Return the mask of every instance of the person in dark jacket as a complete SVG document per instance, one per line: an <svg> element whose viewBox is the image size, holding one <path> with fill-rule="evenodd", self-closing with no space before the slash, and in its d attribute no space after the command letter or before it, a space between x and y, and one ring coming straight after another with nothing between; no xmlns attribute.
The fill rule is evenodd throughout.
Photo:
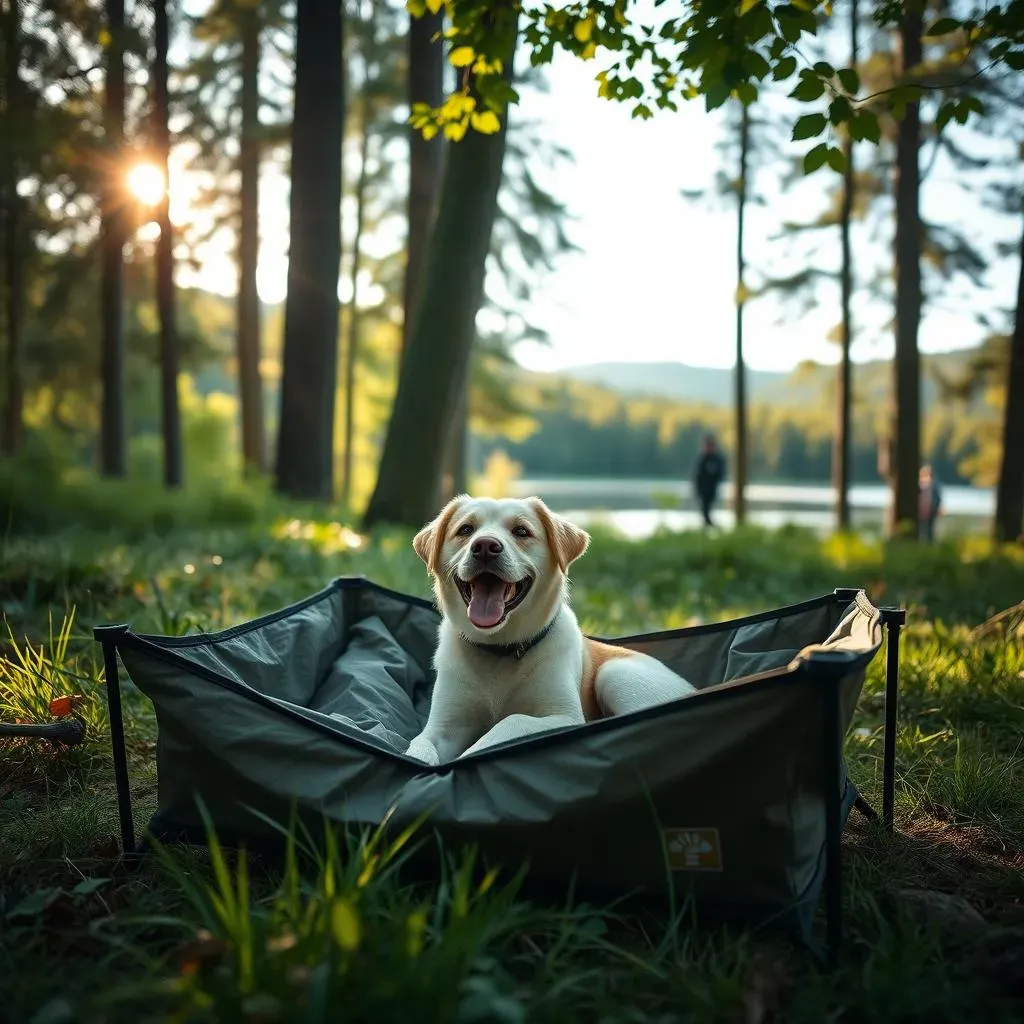
<svg viewBox="0 0 1024 1024"><path fill-rule="evenodd" d="M921 535L924 540L931 542L934 538L936 521L941 512L942 504L942 496L941 489L935 477L931 466L927 464L921 467L919 474L919 515Z"/></svg>
<svg viewBox="0 0 1024 1024"><path fill-rule="evenodd" d="M707 434L704 439L701 452L695 468L694 489L699 500L706 525L712 526L711 511L717 497L717 493L725 473L725 461L718 449L714 435Z"/></svg>

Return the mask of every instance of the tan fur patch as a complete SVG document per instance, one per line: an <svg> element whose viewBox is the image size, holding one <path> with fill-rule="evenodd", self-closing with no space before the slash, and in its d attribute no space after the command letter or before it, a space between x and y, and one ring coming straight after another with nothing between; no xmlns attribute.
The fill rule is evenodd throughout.
<svg viewBox="0 0 1024 1024"><path fill-rule="evenodd" d="M603 717L596 695L595 683L598 671L607 662L622 658L634 657L637 653L629 649L603 643L584 637L584 653L580 695L585 718L589 722Z"/></svg>
<svg viewBox="0 0 1024 1024"><path fill-rule="evenodd" d="M550 550L560 570L564 573L570 564L581 556L586 550L590 541L590 535L573 524L551 512L539 497L533 497L528 499L544 529Z"/></svg>
<svg viewBox="0 0 1024 1024"><path fill-rule="evenodd" d="M426 564L430 573L436 576L439 572L441 555L451 519L464 500L464 496L458 496L449 502L435 519L421 530L413 539L413 546L416 553Z"/></svg>

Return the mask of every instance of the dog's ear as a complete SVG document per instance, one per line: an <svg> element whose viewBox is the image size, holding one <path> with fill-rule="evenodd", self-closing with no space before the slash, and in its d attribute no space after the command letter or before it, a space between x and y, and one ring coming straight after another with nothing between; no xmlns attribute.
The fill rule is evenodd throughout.
<svg viewBox="0 0 1024 1024"><path fill-rule="evenodd" d="M459 495L448 502L435 519L422 528L415 536L412 543L416 553L426 564L431 573L436 574L440 567L440 557L451 518L466 499L468 495Z"/></svg>
<svg viewBox="0 0 1024 1024"><path fill-rule="evenodd" d="M583 555L590 543L590 534L549 510L543 501L535 496L529 499L546 533L548 544L560 570L564 573L570 564Z"/></svg>

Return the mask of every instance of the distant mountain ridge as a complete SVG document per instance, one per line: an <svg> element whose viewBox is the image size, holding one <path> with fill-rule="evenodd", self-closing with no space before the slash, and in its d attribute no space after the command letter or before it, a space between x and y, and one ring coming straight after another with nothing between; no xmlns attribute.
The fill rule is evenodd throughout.
<svg viewBox="0 0 1024 1024"><path fill-rule="evenodd" d="M734 375L732 369L694 366L677 362L612 362L606 361L567 367L551 375L601 386L624 395L671 399L682 403L703 404L720 407L732 405L734 398ZM788 372L747 370L748 401L784 406L819 401L824 390L833 385L836 377L836 366L807 362ZM955 377L960 374L974 349L962 349L945 353L922 356L922 398L925 405L931 405L937 397L936 372L946 377ZM853 365L854 388L860 398L885 401L891 389L891 361L875 360Z"/></svg>

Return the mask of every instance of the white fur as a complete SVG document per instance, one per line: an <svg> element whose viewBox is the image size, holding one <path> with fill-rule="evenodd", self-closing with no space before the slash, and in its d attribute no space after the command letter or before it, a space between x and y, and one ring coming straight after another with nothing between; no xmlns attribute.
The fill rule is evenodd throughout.
<svg viewBox="0 0 1024 1024"><path fill-rule="evenodd" d="M588 547L589 535L548 510L538 498L494 500L458 497L414 539L414 547L430 569L438 602L443 614L434 664L437 676L427 723L406 753L434 766L494 744L559 727L578 725L586 721L580 688L587 673L587 642L568 603L566 568ZM654 658L633 652L601 663L594 679L594 693L601 715L619 715L695 693L691 685ZM480 567L471 550L474 539L495 537L505 549L488 570L512 582L528 577L534 581L524 600L497 626L481 630L468 619L467 606L454 577L469 580ZM552 622L548 634L520 659L480 650L471 643L507 644L528 641ZM531 536L518 536L525 528Z"/></svg>

